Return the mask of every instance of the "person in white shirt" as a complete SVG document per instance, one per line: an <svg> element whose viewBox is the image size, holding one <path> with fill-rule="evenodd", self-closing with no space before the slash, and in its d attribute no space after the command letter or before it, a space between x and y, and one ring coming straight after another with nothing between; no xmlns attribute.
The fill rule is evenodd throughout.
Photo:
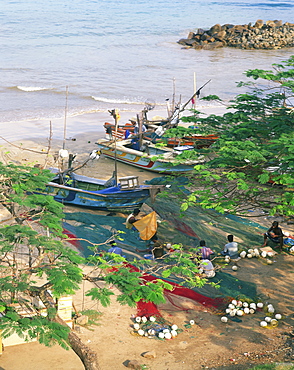
<svg viewBox="0 0 294 370"><path fill-rule="evenodd" d="M206 278L213 278L215 275L215 270L213 265L211 261L207 259L203 259L205 260L202 260L200 266L199 264L200 272L202 271Z"/></svg>
<svg viewBox="0 0 294 370"><path fill-rule="evenodd" d="M238 247L238 243L233 241L234 236L232 235L228 235L227 238L229 242L225 245L223 251L220 253L223 255L227 255L232 259L237 259L239 258Z"/></svg>

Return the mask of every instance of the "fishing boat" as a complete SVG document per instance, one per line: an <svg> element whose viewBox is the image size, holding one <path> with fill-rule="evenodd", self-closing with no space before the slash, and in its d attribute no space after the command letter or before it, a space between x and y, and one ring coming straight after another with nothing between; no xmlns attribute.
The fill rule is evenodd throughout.
<svg viewBox="0 0 294 370"><path fill-rule="evenodd" d="M199 149L208 147L212 145L218 138L218 136L214 134L202 135L197 133L179 138L175 137L170 138L160 136L163 134L162 130L165 130L165 125L157 125L149 125L146 131L142 133L142 137L147 140L151 141L154 143L164 143L167 147L188 146L194 146L195 149ZM136 134L134 129L135 127L133 124L129 123L117 127L117 130L115 130L115 125L105 121L104 126L107 140L111 140L115 138L119 140L122 140L128 137L134 137ZM174 126L169 126L170 129ZM163 126L160 128L158 127Z"/></svg>
<svg viewBox="0 0 294 370"><path fill-rule="evenodd" d="M101 180L77 174L73 172L66 172L64 173L57 173L53 180L47 184L46 194L53 196L56 201L64 204L84 207L94 209L114 211L118 210L122 211L139 207L149 198L154 199L156 195L165 186L159 185L139 185L137 176L120 177L117 185L114 176L109 180ZM57 170L50 169L54 172Z"/></svg>
<svg viewBox="0 0 294 370"><path fill-rule="evenodd" d="M173 148L165 147L158 147L151 142L143 139L140 146L141 150L138 147L137 143L132 139L110 141L105 139L99 139L96 143L101 153L106 157L143 169L155 172L167 174L178 173L186 173L192 171L196 165L204 162L204 156L198 156L198 158L194 160L187 160L183 163L179 163L177 159L178 155L184 151L194 149L194 146L182 146Z"/></svg>

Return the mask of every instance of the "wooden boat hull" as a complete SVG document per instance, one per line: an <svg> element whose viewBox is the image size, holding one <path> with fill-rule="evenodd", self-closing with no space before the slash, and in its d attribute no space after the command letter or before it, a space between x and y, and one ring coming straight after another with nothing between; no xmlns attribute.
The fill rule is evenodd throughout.
<svg viewBox="0 0 294 370"><path fill-rule="evenodd" d="M95 209L106 210L111 210L132 209L141 206L150 196L149 188L143 189L132 190L126 191L118 191L118 187L107 188L105 192L101 192L99 193L83 191L73 188L52 183L49 183L47 189L47 194L53 196L56 201L64 204L78 206ZM114 193L110 192L115 189Z"/></svg>
<svg viewBox="0 0 294 370"><path fill-rule="evenodd" d="M189 161L189 163L180 164L175 162L174 158L172 158L172 150L166 153L170 155L170 159L155 159L155 156L159 156L163 153L160 153L160 149L158 149L158 153L154 153L147 155L143 152L126 148L120 145L120 142L117 143L116 149L107 141L100 140L96 144L98 145L99 149L104 156L111 159L116 159L116 160L136 167L142 169L159 173L169 174L180 173L185 173L189 172L193 170L196 164L200 163L200 161Z"/></svg>
<svg viewBox="0 0 294 370"><path fill-rule="evenodd" d="M132 209L140 206L152 195L154 196L161 186L143 185L139 186L139 185L131 189L123 189L122 185L106 187L105 186L106 181L73 174L70 175L72 176L64 178L66 184L61 184L58 176L55 177L52 182L48 183L46 189L46 195L52 195L56 201L64 204L77 206L94 209L105 210L119 210ZM152 188L152 194L149 192Z"/></svg>

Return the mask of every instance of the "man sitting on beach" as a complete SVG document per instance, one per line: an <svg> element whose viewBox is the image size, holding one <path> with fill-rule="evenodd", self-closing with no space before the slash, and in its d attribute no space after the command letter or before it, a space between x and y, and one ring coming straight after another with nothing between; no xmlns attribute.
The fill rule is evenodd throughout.
<svg viewBox="0 0 294 370"><path fill-rule="evenodd" d="M227 255L232 259L237 259L239 258L238 249L238 243L233 241L234 236L232 235L228 235L227 238L229 242L230 243L225 244L223 251L220 253L225 256Z"/></svg>
<svg viewBox="0 0 294 370"><path fill-rule="evenodd" d="M283 234L282 230L279 226L278 222L276 221L274 221L271 226L265 234L264 232L264 243L261 247L265 247L268 239L272 241L273 242L278 244L280 248L280 251L282 251L283 241Z"/></svg>
<svg viewBox="0 0 294 370"><path fill-rule="evenodd" d="M206 244L205 240L200 240L199 244L200 246L200 251L199 251L201 255L202 260L209 260L211 259L211 255L215 253L210 249L210 248L206 246Z"/></svg>

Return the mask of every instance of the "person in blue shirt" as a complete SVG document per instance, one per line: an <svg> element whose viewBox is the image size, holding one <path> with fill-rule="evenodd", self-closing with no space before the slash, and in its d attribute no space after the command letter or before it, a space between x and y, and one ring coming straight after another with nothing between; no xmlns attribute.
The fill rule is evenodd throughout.
<svg viewBox="0 0 294 370"><path fill-rule="evenodd" d="M119 255L123 257L126 257L124 256L123 256L123 252L121 248L117 246L115 241L111 241L109 244L112 246L110 247L112 248L108 249L108 253L114 253Z"/></svg>

